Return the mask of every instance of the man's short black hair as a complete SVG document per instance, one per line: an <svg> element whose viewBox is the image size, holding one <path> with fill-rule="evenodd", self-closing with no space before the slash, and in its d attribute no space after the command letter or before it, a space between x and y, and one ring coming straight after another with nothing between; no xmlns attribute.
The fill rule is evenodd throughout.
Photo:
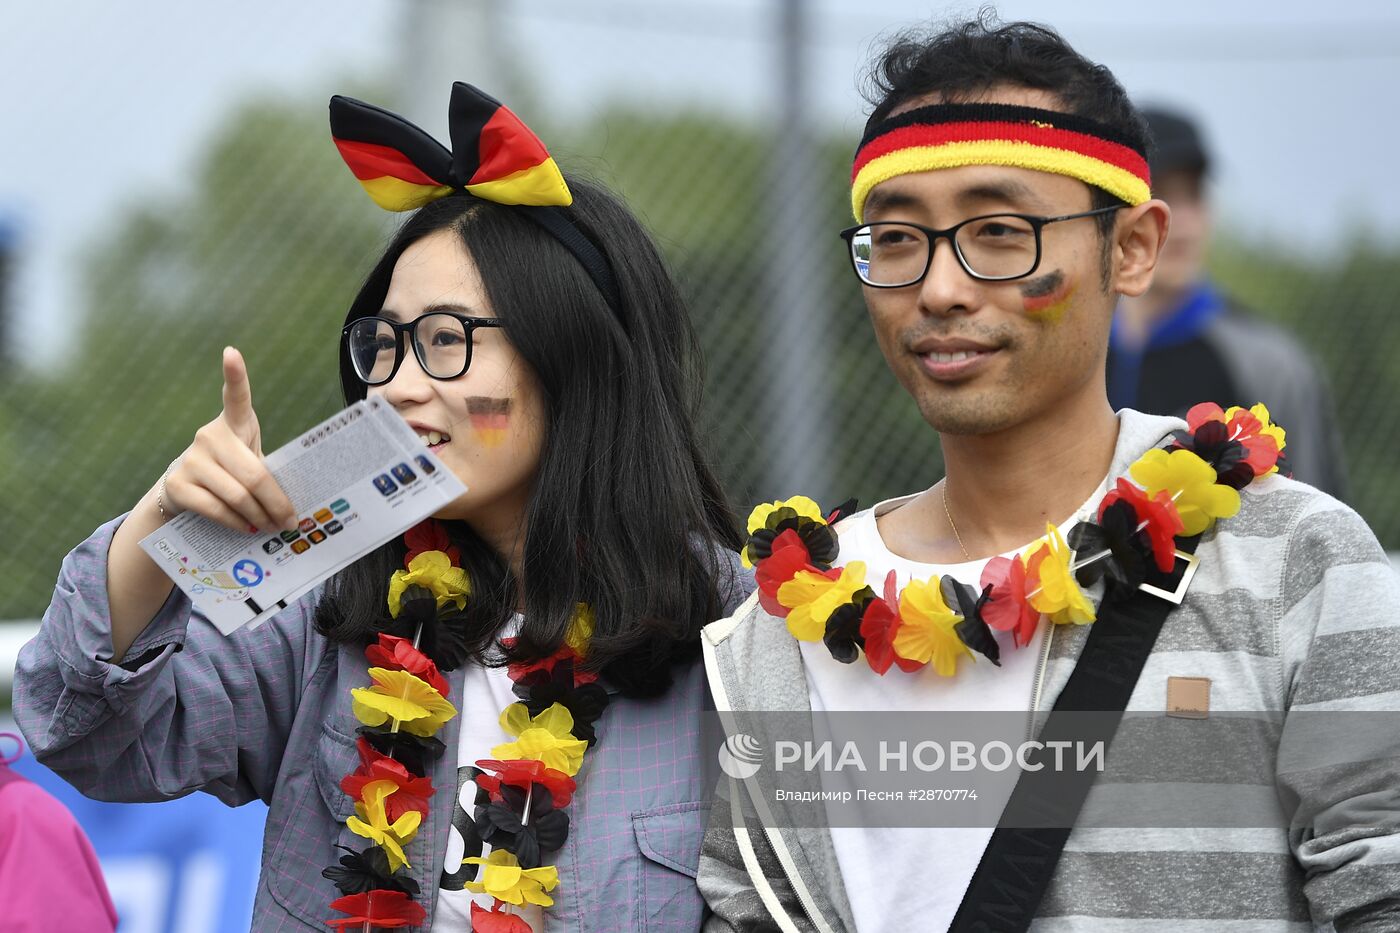
<svg viewBox="0 0 1400 933"><path fill-rule="evenodd" d="M895 35L870 68L865 95L873 109L865 129L883 121L897 106L934 94L952 102L972 99L997 86L1016 86L1047 91L1054 94L1066 112L1095 119L1147 149L1151 138L1146 123L1119 82L1106 67L1082 57L1051 27L1028 22L1001 23L992 9L984 8L975 19L951 25L909 29ZM1104 190L1090 186L1093 209L1125 203ZM1113 229L1115 214L1106 214L1097 219L1105 240Z"/></svg>

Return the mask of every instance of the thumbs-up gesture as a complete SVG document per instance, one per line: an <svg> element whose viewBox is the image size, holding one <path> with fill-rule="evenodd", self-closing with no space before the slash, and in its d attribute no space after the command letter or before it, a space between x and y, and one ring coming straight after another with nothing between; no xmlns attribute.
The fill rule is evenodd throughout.
<svg viewBox="0 0 1400 933"><path fill-rule="evenodd" d="M163 501L168 512L194 511L235 530L246 531L296 527L297 517L292 504L267 469L262 455L260 427L253 406L250 382L244 360L237 350L228 346L223 353L223 409L219 416L197 430L193 442L165 477Z"/></svg>

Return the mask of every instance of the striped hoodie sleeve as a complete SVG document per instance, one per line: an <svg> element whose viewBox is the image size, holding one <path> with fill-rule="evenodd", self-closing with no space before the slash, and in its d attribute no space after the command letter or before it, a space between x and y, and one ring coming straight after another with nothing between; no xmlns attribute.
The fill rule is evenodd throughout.
<svg viewBox="0 0 1400 933"><path fill-rule="evenodd" d="M1281 572L1277 630L1287 715L1280 739L1277 778L1280 798L1292 811L1289 842L1305 874L1304 892L1316 923L1332 923L1338 933L1377 933L1400 930L1400 696L1400 581L1372 532L1354 511L1326 495L1313 495L1293 518Z"/></svg>

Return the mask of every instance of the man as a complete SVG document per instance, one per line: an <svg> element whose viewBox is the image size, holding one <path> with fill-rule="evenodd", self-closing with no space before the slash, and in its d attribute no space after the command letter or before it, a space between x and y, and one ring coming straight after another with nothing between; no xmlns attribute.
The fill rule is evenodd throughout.
<svg viewBox="0 0 1400 933"><path fill-rule="evenodd" d="M1154 195L1168 203L1172 212L1171 236L1161 252L1151 287L1142 296L1125 298L1120 304L1111 335L1108 365L1109 400L1117 408L1129 407L1148 413L1184 416L1191 406L1206 399L1228 407L1266 401L1272 414L1289 429L1289 454L1295 477L1340 498L1343 494L1344 474L1336 419L1325 382L1310 354L1285 330L1236 305L1209 280L1204 269L1212 222L1208 187L1211 160L1196 126L1184 116L1166 109L1148 108L1143 111L1156 147L1149 160Z"/></svg>
<svg viewBox="0 0 1400 933"><path fill-rule="evenodd" d="M761 724L752 711L782 711L818 724L827 711L954 713L1125 709L1149 724L1216 726L1221 711L1264 711L1265 751L1214 747L1197 764L1223 772L1197 796L1284 807L1284 827L1115 823L1090 829L1070 815L1061 833L1024 834L1003 812L1002 824L937 828L839 824L768 792L750 770L723 782L704 841L698 881L714 914L708 930L965 930L1116 931L1304 930L1331 923L1340 931L1400 930L1400 799L1389 737L1357 753L1349 771L1314 768L1301 780L1282 760L1313 762L1298 733L1305 711L1393 710L1400 695L1400 589L1372 533L1350 509L1311 487L1268 473L1278 453L1273 427L1249 417L1198 412L1182 441L1212 458L1205 487L1139 495L1152 466L1197 455L1154 451L1189 426L1177 419L1114 411L1105 394L1105 358L1115 304L1149 290L1171 211L1149 192L1144 125L1119 83L1045 27L983 21L895 40L874 67L875 105L852 172L856 228L845 232L879 345L892 371L941 440L947 477L928 490L843 519L827 543L821 513L801 499L754 510L748 556L757 560L760 591L734 616L707 627L703 640L712 691L725 724ZM1130 552L1171 520L1163 570L1182 605L1138 589L1152 574ZM1112 552L1113 571L1082 593L1069 577ZM1111 534L1107 490L1138 502L1128 525ZM1072 563L1050 522L1084 546ZM1269 457L1241 473L1229 465L1259 452ZM1112 768L1129 747L1119 735L1107 755ZM1028 807L1062 805L1058 790ZM720 762L745 749L732 737ZM1130 676L1117 665L1137 651Z"/></svg>

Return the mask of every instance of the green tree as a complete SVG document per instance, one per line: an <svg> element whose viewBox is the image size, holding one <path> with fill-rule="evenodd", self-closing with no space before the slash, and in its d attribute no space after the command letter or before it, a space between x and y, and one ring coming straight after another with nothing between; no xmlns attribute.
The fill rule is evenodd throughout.
<svg viewBox="0 0 1400 933"><path fill-rule="evenodd" d="M0 575L5 581L0 618L36 616L49 601L61 556L98 524L130 507L191 440L194 430L220 410L220 348L237 344L248 359L255 399L270 448L340 407L336 366L338 327L349 302L388 229L348 177L326 134L324 106L259 98L234 112L210 142L185 192L149 191L123 211L95 243L85 264L83 311L68 338L66 363L56 371L29 375L0 389L0 488L10 503Z"/></svg>

